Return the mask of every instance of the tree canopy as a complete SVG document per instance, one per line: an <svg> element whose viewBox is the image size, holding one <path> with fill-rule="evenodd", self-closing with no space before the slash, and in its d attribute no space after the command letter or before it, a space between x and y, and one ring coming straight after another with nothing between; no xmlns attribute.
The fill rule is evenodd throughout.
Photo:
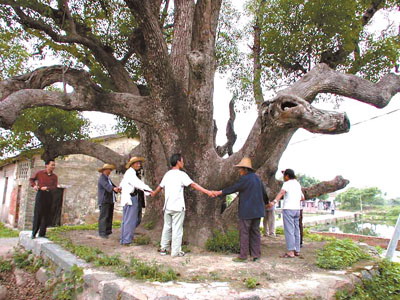
<svg viewBox="0 0 400 300"><path fill-rule="evenodd" d="M366 206L375 205L383 205L385 201L382 196L382 191L375 187L363 188L361 189L352 187L345 191L339 194L334 200L340 202L340 209L348 209L359 210Z"/></svg>

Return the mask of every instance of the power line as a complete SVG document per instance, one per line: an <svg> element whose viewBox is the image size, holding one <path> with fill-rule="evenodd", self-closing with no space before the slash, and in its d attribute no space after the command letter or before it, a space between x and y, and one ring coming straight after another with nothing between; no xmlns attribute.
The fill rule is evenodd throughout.
<svg viewBox="0 0 400 300"><path fill-rule="evenodd" d="M398 108L384 114L378 115L365 120L364 120L351 124L351 128L352 127L365 123L383 117L396 112L400 111L400 108ZM320 135L315 135L309 138L305 139L292 143L288 144L290 145L293 145L308 141L319 137L322 136L326 136L323 134L318 134Z"/></svg>

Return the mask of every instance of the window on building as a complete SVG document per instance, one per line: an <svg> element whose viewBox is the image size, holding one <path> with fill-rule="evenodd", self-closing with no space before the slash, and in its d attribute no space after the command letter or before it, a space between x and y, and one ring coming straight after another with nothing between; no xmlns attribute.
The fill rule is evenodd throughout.
<svg viewBox="0 0 400 300"><path fill-rule="evenodd" d="M28 174L30 166L28 165L30 165L29 161L20 161L17 166L17 173L16 178L19 179L26 179L28 178Z"/></svg>

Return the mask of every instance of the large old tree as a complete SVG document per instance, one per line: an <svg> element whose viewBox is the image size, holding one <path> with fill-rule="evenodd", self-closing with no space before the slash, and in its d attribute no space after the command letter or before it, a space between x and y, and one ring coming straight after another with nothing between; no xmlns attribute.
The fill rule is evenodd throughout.
<svg viewBox="0 0 400 300"><path fill-rule="evenodd" d="M279 190L280 183L275 177L280 158L297 128L303 128L313 133L336 134L348 132L350 124L346 114L316 109L310 104L323 93L345 96L382 109L400 89L400 77L392 73L382 76L395 68L398 61L398 36L386 33L376 40L364 30L378 10L398 5L398 1L305 1L253 1L248 9L253 15L252 26L246 29L253 36L249 45L251 67L230 43L232 21L229 9L223 10L223 0L56 0L0 0L2 36L9 39L8 46L29 41L31 54L40 55L50 50L63 64L44 67L0 81L0 127L10 130L24 109L42 106L51 106L70 111L98 111L110 113L135 122L140 135L140 146L124 157L92 141L75 139L54 139L46 142L46 135L36 135L45 147L44 157L48 158L77 153L93 156L105 162L113 162L121 171L129 156L141 154L146 157L146 179L154 188L168 168L168 157L175 152L181 152L185 158L185 167L190 176L201 185L210 189L221 189L238 179L233 167L243 156L251 157L254 167L267 184L271 196ZM214 77L219 67L232 70L236 98L245 98L246 90L251 87L251 94L259 109L259 115L243 147L234 154L232 148L236 139L233 125L235 117L233 101L231 104L231 116L226 127L227 143L217 147L215 140L217 130L213 118ZM212 199L189 190L186 195L187 211L185 231L188 242L202 244L214 228L222 228L235 221L235 204L223 211L224 199ZM308 198L342 188L349 182L339 176L331 181L321 183L305 190ZM150 199L145 218L160 227L162 222L161 213L163 198ZM49 89L56 81L73 87L72 92ZM268 85L283 86L266 101L263 92L269 92ZM380 72L367 72L379 66Z"/></svg>

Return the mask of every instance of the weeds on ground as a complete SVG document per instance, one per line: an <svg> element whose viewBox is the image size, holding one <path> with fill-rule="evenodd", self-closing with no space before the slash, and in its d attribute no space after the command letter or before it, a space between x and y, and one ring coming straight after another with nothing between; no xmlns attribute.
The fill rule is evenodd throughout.
<svg viewBox="0 0 400 300"><path fill-rule="evenodd" d="M155 228L155 222L153 221L151 221L147 223L142 226L147 230L151 230Z"/></svg>
<svg viewBox="0 0 400 300"><path fill-rule="evenodd" d="M317 251L317 265L322 268L327 269L343 269L350 266L359 260L369 258L369 255L363 251L360 247L351 240L348 239L340 240L337 239L325 245L322 249Z"/></svg>
<svg viewBox="0 0 400 300"><path fill-rule="evenodd" d="M134 243L138 245L146 245L150 244L151 240L150 237L149 237L145 235L137 235L134 240Z"/></svg>
<svg viewBox="0 0 400 300"><path fill-rule="evenodd" d="M4 224L0 222L0 238L4 238L17 237L19 236L19 232L20 231L7 228Z"/></svg>
<svg viewBox="0 0 400 300"><path fill-rule="evenodd" d="M0 273L5 272L7 272L12 270L12 265L11 261L2 259L2 257L0 257Z"/></svg>
<svg viewBox="0 0 400 300"><path fill-rule="evenodd" d="M37 271L43 266L45 265L44 260L40 257L35 257L32 253L31 251L24 251L18 248L14 248L13 257L14 262L17 268L23 269L29 272L33 273Z"/></svg>
<svg viewBox="0 0 400 300"><path fill-rule="evenodd" d="M310 233L310 230L307 228L305 228L303 232L304 236L304 240L305 239L308 241L314 241L318 242L327 241L333 241L337 239L334 237L323 235L318 234L314 233Z"/></svg>
<svg viewBox="0 0 400 300"><path fill-rule="evenodd" d="M108 256L99 249L97 248L79 245L75 245L69 238L65 237L64 232L74 230L91 230L97 228L97 224L93 225L64 226L53 229L48 235L49 239L60 245L71 252L83 259L94 264L96 266L101 266L108 267L118 274L125 277L133 277L137 279L141 279L164 282L177 279L178 275L172 269L168 269L165 271L158 265L154 263L150 264L145 263L133 258L128 266L118 255ZM151 241L145 235L143 241L146 242L146 240Z"/></svg>
<svg viewBox="0 0 400 300"><path fill-rule="evenodd" d="M164 282L175 280L177 279L179 275L169 267L166 271L163 271L159 265L154 262L150 264L138 260L132 257L129 265L124 265L120 266L117 270L117 274L124 277L131 277L142 280L146 280Z"/></svg>
<svg viewBox="0 0 400 300"><path fill-rule="evenodd" d="M115 255L111 256L105 255L99 255L94 261L94 265L97 266L119 266L123 264L123 262L120 258L120 255Z"/></svg>
<svg viewBox="0 0 400 300"><path fill-rule="evenodd" d="M277 227L275 230L276 235L283 235L284 233L283 227Z"/></svg>
<svg viewBox="0 0 400 300"><path fill-rule="evenodd" d="M244 281L244 282L246 286L248 289L252 289L256 288L259 284L256 278L250 277L248 278Z"/></svg>
<svg viewBox="0 0 400 300"><path fill-rule="evenodd" d="M394 300L400 299L400 264L384 260L378 264L377 275L373 276L370 280L365 279L351 292L345 291L341 291L336 294L336 300L368 300L372 299L381 300Z"/></svg>
<svg viewBox="0 0 400 300"><path fill-rule="evenodd" d="M75 299L77 295L83 291L84 280L83 279L83 269L74 265L70 271L64 273L61 279L54 287L53 294L53 298L56 299L66 300Z"/></svg>
<svg viewBox="0 0 400 300"><path fill-rule="evenodd" d="M205 246L208 251L226 253L240 253L239 233L238 230L231 229L226 232L225 234L218 230L214 230L212 235L206 242Z"/></svg>

